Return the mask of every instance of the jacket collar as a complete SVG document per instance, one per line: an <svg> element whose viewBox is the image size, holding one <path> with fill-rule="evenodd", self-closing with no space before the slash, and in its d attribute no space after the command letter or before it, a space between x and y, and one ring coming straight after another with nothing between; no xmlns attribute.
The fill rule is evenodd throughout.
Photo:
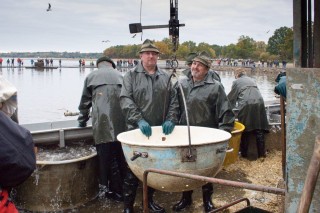
<svg viewBox="0 0 320 213"><path fill-rule="evenodd" d="M142 62L140 62L137 67L136 66L135 72L148 74L148 73L144 68L142 65ZM157 76L162 74L164 73L160 72L160 69L159 71L157 64L156 66L156 70L155 75Z"/></svg>

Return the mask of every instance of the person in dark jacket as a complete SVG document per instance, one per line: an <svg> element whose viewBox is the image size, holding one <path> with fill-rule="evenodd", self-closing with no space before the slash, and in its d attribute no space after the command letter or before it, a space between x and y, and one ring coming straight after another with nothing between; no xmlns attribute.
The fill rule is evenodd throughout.
<svg viewBox="0 0 320 213"><path fill-rule="evenodd" d="M157 126L162 125L164 134L168 135L172 132L178 120L179 106L175 91L170 83L169 88L170 92L167 94L167 86L170 76L165 72L161 70L157 67L157 61L160 52L153 42L147 39L141 46L140 55L141 62L132 70L126 73L124 77L123 87L121 92L120 99L121 107L126 118L127 125L127 129L130 130L139 128L146 137L152 136L152 130L151 126ZM137 178L129 168L124 183L124 212L127 213L133 212L133 207L135 199L138 182ZM151 211L161 213L166 211L160 206L153 201L153 195L155 190L148 186L148 206ZM165 121L163 121L163 114L166 109L167 112L165 117ZM167 95L169 101L165 101ZM163 106L165 102L168 106Z"/></svg>
<svg viewBox="0 0 320 213"><path fill-rule="evenodd" d="M120 106L119 98L121 90L123 78L120 72L116 71L114 62L109 58L105 56L97 59L97 64L98 70L93 71L86 77L79 106L80 113L78 119L79 127L86 127L87 122L89 119L90 108L92 108L92 123L93 135L97 152L99 167L99 176L101 195L105 194L107 198L119 201L123 200L123 177L126 170L126 164L120 142L117 141L116 136L120 133L125 131L125 119L122 113Z"/></svg>
<svg viewBox="0 0 320 213"><path fill-rule="evenodd" d="M279 83L281 77L286 76L286 71L285 70L281 70L277 76L275 80L275 82Z"/></svg>
<svg viewBox="0 0 320 213"><path fill-rule="evenodd" d="M198 126L216 128L231 132L234 126L235 116L224 89L221 83L213 78L210 72L211 60L209 56L206 52L200 52L192 60L191 68L187 74L188 78L182 78L179 80L186 99L186 103L188 111L189 124L192 126ZM205 212L209 212L213 210L214 206L211 199L213 192L213 187L212 183L208 183L202 186L203 202ZM184 191L181 200L171 208L175 211L180 211L192 204L192 195L193 191ZM182 94L177 84L174 86L177 90L181 113L180 117L179 124L183 125L187 125L186 114L183 103Z"/></svg>
<svg viewBox="0 0 320 213"><path fill-rule="evenodd" d="M283 96L286 100L286 76L283 76L279 78L279 81L277 85L275 86L274 91L277 94Z"/></svg>
<svg viewBox="0 0 320 213"><path fill-rule="evenodd" d="M279 74L277 76L275 80L278 84L275 86L274 91L277 94L283 96L286 100L286 72L285 70L281 70Z"/></svg>
<svg viewBox="0 0 320 213"><path fill-rule="evenodd" d="M238 116L238 121L245 125L245 129L242 134L240 146L241 157L247 157L248 146L248 142L250 134L254 134L256 138L258 157L266 157L265 146L265 141L264 136L265 132L269 129L268 125L268 121L263 98L254 80L246 75L245 71L240 68L235 71L235 76L236 80L233 82L231 90L228 96L233 108L239 109Z"/></svg>

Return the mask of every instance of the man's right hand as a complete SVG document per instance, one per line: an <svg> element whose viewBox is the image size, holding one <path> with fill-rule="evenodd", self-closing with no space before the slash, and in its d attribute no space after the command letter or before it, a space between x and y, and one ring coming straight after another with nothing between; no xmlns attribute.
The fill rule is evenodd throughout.
<svg viewBox="0 0 320 213"><path fill-rule="evenodd" d="M141 131L145 136L150 137L152 133L152 131L151 126L147 123L149 122L147 122L143 119L139 121L138 124L139 127Z"/></svg>

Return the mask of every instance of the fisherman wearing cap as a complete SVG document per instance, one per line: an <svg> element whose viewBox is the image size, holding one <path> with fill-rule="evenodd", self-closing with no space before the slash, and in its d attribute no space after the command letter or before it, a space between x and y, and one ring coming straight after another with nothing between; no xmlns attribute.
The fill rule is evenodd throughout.
<svg viewBox="0 0 320 213"><path fill-rule="evenodd" d="M235 76L236 80L233 82L231 90L228 95L228 97L233 108L239 109L238 116L238 121L245 125L245 129L241 137L240 148L241 156L246 158L249 144L248 142L251 134L255 135L258 154L258 158L262 157L266 157L265 146L265 142L264 135L269 129L268 121L263 98L259 90L257 85L253 79L246 75L246 72L242 68L238 68L235 72Z"/></svg>
<svg viewBox="0 0 320 213"><path fill-rule="evenodd" d="M126 164L120 142L118 142L116 136L120 133L125 131L125 120L120 107L119 99L123 78L120 72L116 71L114 62L108 57L105 56L98 59L96 65L97 63L98 70L93 71L86 77L79 106L80 113L78 119L79 127L86 127L89 118L90 108L92 108L92 125L94 141L96 146L99 168L100 196L105 196L110 199L118 201L123 201L123 181L126 170Z"/></svg>
<svg viewBox="0 0 320 213"><path fill-rule="evenodd" d="M235 117L222 84L218 81L213 79L209 72L211 65L211 59L207 52L199 52L192 60L190 74L185 78L181 78L180 82L185 96L188 113L189 122L191 126L198 126L216 128L231 132L234 126ZM203 204L205 212L209 212L213 210L214 206L211 199L213 192L213 186L210 182L202 186L203 200ZM192 195L193 191L185 191L182 195L182 199L171 208L175 211L180 211L192 204ZM181 107L182 111L180 116L179 125L187 125L186 112L184 111L184 107ZM180 105L183 106L183 99L177 83L175 87L177 91Z"/></svg>
<svg viewBox="0 0 320 213"><path fill-rule="evenodd" d="M127 129L130 130L138 128L142 131L140 132L149 138L152 134L152 130L151 126L162 126L163 133L167 135L172 132L178 120L178 114L179 106L175 91L170 83L169 88L169 92L167 92L167 86L170 76L165 72L158 68L157 63L160 51L153 43L153 42L147 39L142 45L139 53L141 61L134 69L125 74L120 99L121 106L123 113L127 119ZM138 184L138 180L128 167L128 171L124 183L124 213L132 213ZM166 211L152 200L155 190L148 186L148 208L154 212L161 213ZM167 112L163 123L163 112ZM167 102L167 106L163 105Z"/></svg>
<svg viewBox="0 0 320 213"><path fill-rule="evenodd" d="M207 54L208 53L204 51L200 53L191 52L187 55L185 64L189 67L181 72L186 76L191 75L191 66L194 58L200 54L202 54L200 55L206 54L209 59L211 57ZM214 79L220 82L221 82L221 79L218 73L213 70L209 69L208 74L210 76Z"/></svg>

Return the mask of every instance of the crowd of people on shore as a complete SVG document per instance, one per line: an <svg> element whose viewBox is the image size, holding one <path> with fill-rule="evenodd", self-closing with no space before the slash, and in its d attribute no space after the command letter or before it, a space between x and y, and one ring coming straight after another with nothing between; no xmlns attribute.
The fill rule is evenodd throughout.
<svg viewBox="0 0 320 213"><path fill-rule="evenodd" d="M258 61L257 62L251 59L236 59L228 58L225 58L221 59L216 59L215 61L218 66L232 66L236 67L240 66L245 67L255 67L280 68L280 62L278 59L272 60L264 60L262 59ZM287 65L287 61L286 60L282 60L281 63L283 69L285 69Z"/></svg>

